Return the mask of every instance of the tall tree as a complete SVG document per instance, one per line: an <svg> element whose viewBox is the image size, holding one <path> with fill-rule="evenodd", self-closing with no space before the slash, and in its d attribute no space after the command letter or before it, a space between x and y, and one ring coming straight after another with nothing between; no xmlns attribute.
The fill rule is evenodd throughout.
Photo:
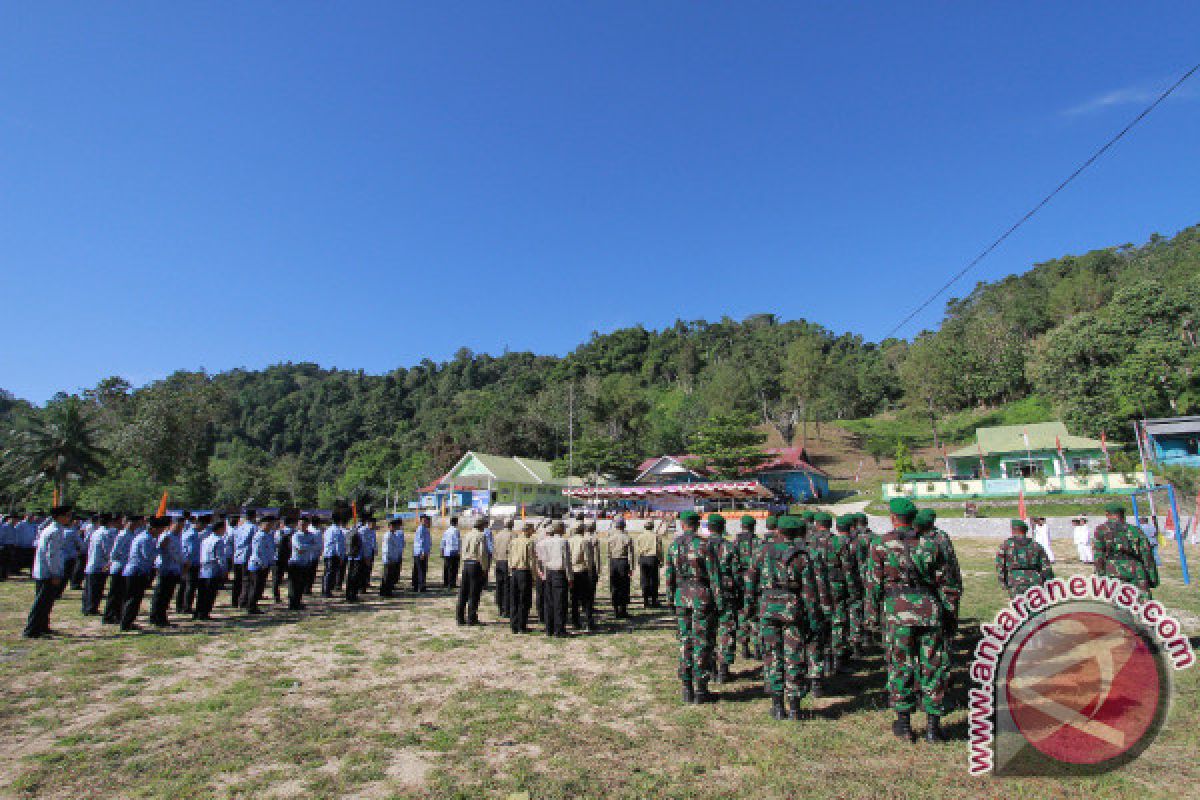
<svg viewBox="0 0 1200 800"><path fill-rule="evenodd" d="M767 435L755 428L755 415L745 412L730 412L709 417L691 439L691 457L687 461L688 467L720 479L733 479L766 463L770 457L763 448Z"/></svg>
<svg viewBox="0 0 1200 800"><path fill-rule="evenodd" d="M5 453L5 462L19 480L32 490L43 481L49 481L57 492L61 502L67 502L71 478L83 481L105 474L104 451L97 443L98 432L85 404L77 395L58 397L32 418L28 428L13 432L11 445Z"/></svg>

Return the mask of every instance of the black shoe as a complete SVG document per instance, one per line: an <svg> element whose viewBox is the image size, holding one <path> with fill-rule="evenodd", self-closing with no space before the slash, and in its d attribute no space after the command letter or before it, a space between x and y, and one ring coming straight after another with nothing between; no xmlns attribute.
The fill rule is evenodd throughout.
<svg viewBox="0 0 1200 800"><path fill-rule="evenodd" d="M787 718L792 721L801 721L800 698L798 697L793 697L790 702Z"/></svg>
<svg viewBox="0 0 1200 800"><path fill-rule="evenodd" d="M782 694L772 694L772 705L770 715L774 720L781 721L787 718L787 714L784 703L784 698Z"/></svg>
<svg viewBox="0 0 1200 800"><path fill-rule="evenodd" d="M142 630L141 626L135 623L127 626L121 626L120 629L123 632L136 632Z"/></svg>
<svg viewBox="0 0 1200 800"><path fill-rule="evenodd" d="M708 687L708 681L703 679L696 682L694 695L696 704L705 704L717 702L718 698L716 694L709 692Z"/></svg>
<svg viewBox="0 0 1200 800"><path fill-rule="evenodd" d="M840 657L835 657L833 664L833 669L836 674L847 674L852 671L847 661Z"/></svg>
<svg viewBox="0 0 1200 800"><path fill-rule="evenodd" d="M728 665L724 663L719 664L715 680L718 685L722 685L728 683L730 680Z"/></svg>
<svg viewBox="0 0 1200 800"><path fill-rule="evenodd" d="M751 653L748 642L742 642L741 654L743 658L749 660L751 657Z"/></svg>
<svg viewBox="0 0 1200 800"><path fill-rule="evenodd" d="M897 718L893 723L892 730L894 735L898 738L910 741L914 741L915 738L911 729L910 712L897 712Z"/></svg>
<svg viewBox="0 0 1200 800"><path fill-rule="evenodd" d="M683 681L682 687L681 698L682 702L686 704L691 704L695 702L695 696L692 683L689 679L689 681Z"/></svg>
<svg viewBox="0 0 1200 800"><path fill-rule="evenodd" d="M817 678L814 678L810 680L809 693L814 699L821 698L823 695L821 680Z"/></svg>
<svg viewBox="0 0 1200 800"><path fill-rule="evenodd" d="M925 737L926 741L930 743L944 743L946 738L940 724L940 716L933 714L927 714L927 725Z"/></svg>
<svg viewBox="0 0 1200 800"><path fill-rule="evenodd" d="M865 652L861 644L855 643L852 649L852 655L854 659L859 660L863 659L865 655Z"/></svg>

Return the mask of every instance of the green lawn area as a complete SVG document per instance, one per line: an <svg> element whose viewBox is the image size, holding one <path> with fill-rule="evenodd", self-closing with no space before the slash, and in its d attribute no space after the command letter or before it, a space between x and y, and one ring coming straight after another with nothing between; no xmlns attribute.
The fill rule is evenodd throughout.
<svg viewBox="0 0 1200 800"><path fill-rule="evenodd" d="M975 429L982 427L1028 424L1056 420L1058 416L1050 405L1036 395L993 409L971 409L949 414L939 415L937 421L939 435L943 441L956 446L975 440ZM933 436L928 415L903 409L898 411L867 418L838 421L838 425L857 434L889 443L893 449L898 439L904 439L912 447L933 446Z"/></svg>
<svg viewBox="0 0 1200 800"><path fill-rule="evenodd" d="M674 621L667 613L636 608L628 625L610 617L607 586L600 589L601 631L564 640L510 635L506 627L459 628L453 623L452 598L441 591L384 601L373 593L358 607L317 599L300 615L278 610L252 620L229 612L223 595L212 624L183 623L168 632L119 636L79 614L79 593L69 590L53 616L57 638L29 642L18 637L33 589L25 578L0 584L0 719L5 733L0 755L0 795L9 797L220 798L480 798L527 792L531 798L649 798L1192 797L1200 777L1195 755L1200 741L1200 671L1179 674L1169 726L1148 752L1119 772L1092 779L975 779L966 774L965 714L959 709L946 720L956 742L940 747L899 742L890 735L879 654L831 687L831 696L807 703L812 713L801 723L771 722L756 662L735 664L736 679L715 706L683 706L677 702ZM996 542L967 540L958 544L967 584L964 600L965 635L994 614L1004 599L991 568ZM1159 597L1182 619L1192 637L1200 634L1200 586L1183 587L1176 566L1168 561ZM965 642L960 642L955 695L963 694ZM485 622L497 619L490 595L482 606ZM1060 575L1083 570L1082 565L1060 562Z"/></svg>

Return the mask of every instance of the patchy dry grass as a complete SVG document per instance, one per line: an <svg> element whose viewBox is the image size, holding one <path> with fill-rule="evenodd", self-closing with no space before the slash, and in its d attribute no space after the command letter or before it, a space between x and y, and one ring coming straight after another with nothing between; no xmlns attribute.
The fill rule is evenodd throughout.
<svg viewBox="0 0 1200 800"><path fill-rule="evenodd" d="M891 737L878 657L832 687L832 696L812 702L810 718L799 724L769 721L757 663L737 663L736 679L716 706L686 707L676 701L674 621L664 612L635 609L632 623L616 621L604 610L600 632L564 641L510 634L504 625L460 629L453 623L453 598L439 591L385 601L372 594L357 608L315 598L303 614L278 610L250 620L219 604L213 623L182 622L165 634L119 635L78 613L78 593L69 591L53 617L56 638L28 643L17 635L33 591L22 579L0 585L0 721L5 731L0 756L0 793L14 797L242 798L283 797L481 797L528 791L531 798L944 797L1194 796L1200 769L1195 764L1200 724L1197 671L1181 674L1169 727L1142 758L1120 772L1087 781L969 779L963 742L939 748L902 744ZM964 614L967 629L992 615L1004 599L991 570L994 541L963 541L959 546L967 581ZM1158 596L1182 617L1196 636L1200 605L1196 585L1184 588L1170 562ZM964 713L957 710L947 721L952 735L964 735ZM484 620L496 620L490 595L483 604ZM1082 566L1067 562L1061 572L1078 572ZM955 675L961 696L962 665Z"/></svg>

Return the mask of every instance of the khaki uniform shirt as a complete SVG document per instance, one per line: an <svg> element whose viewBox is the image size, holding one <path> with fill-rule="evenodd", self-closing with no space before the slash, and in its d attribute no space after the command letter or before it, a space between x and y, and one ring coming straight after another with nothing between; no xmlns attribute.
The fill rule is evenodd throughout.
<svg viewBox="0 0 1200 800"><path fill-rule="evenodd" d="M534 543L529 537L521 533L516 533L508 544L508 563L510 570L533 570L535 560Z"/></svg>
<svg viewBox="0 0 1200 800"><path fill-rule="evenodd" d="M621 558L626 558L631 564L634 560L634 548L633 541L627 533L621 530L614 530L610 532L607 542L607 551L609 560Z"/></svg>
<svg viewBox="0 0 1200 800"><path fill-rule="evenodd" d="M592 571L595 566L593 556L593 548L584 535L576 534L568 538L570 554L570 570L576 573Z"/></svg>
<svg viewBox="0 0 1200 800"><path fill-rule="evenodd" d="M658 534L653 531L646 531L636 536L635 545L636 554L639 558L653 556L658 557L661 561L662 551L662 546Z"/></svg>
<svg viewBox="0 0 1200 800"><path fill-rule="evenodd" d="M487 546L483 531L473 529L462 536L461 555L463 561L478 561L486 572L490 564L490 558L487 550Z"/></svg>
<svg viewBox="0 0 1200 800"><path fill-rule="evenodd" d="M493 556L497 562L504 562L509 560L510 543L514 537L514 532L506 528L503 528L494 533L493 540L494 551Z"/></svg>
<svg viewBox="0 0 1200 800"><path fill-rule="evenodd" d="M601 552L600 541L597 533L593 531L589 531L584 537L587 544L591 551L591 569L594 571L598 569L601 563Z"/></svg>
<svg viewBox="0 0 1200 800"><path fill-rule="evenodd" d="M568 569L570 558L569 548L566 540L559 536L548 535L536 544L536 556L545 571L564 571Z"/></svg>

